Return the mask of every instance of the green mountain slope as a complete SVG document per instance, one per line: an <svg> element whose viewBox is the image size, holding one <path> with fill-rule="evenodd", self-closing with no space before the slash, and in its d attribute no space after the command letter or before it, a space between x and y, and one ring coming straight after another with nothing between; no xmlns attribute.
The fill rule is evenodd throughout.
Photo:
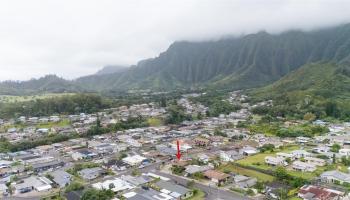
<svg viewBox="0 0 350 200"><path fill-rule="evenodd" d="M198 42L175 42L164 52L155 58L141 61L136 65L115 73L86 76L73 81L67 81L54 77L24 82L10 82L0 83L0 94L4 92L39 92L47 90L53 91L95 91L109 93L137 89L170 90L180 88L207 87L217 89L240 89L264 86L278 80L282 77L306 64L320 62L332 62L338 64L349 62L350 58L350 24L309 32L297 31L290 31L279 34L270 34L262 32L235 38L227 38L216 41Z"/></svg>
<svg viewBox="0 0 350 200"><path fill-rule="evenodd" d="M248 88L262 86L277 80L283 76L305 64L320 61L331 61L339 63L349 60L350 50L350 25L340 26L311 32L291 31L276 35L272 35L265 32L262 32L241 37L224 39L218 41L202 42L176 42L169 47L169 49L155 58L142 61L125 72L101 77L98 78L94 77L78 79L77 83L90 85L96 90L104 89L111 90L146 89L166 90L181 87L186 87L207 86L217 88L226 88L235 89Z"/></svg>
<svg viewBox="0 0 350 200"><path fill-rule="evenodd" d="M275 116L302 118L306 113L311 113L320 118L330 117L333 118L340 118L344 120L350 120L350 64L346 62L339 64L332 62L320 62L307 64L294 71L272 84L267 86L249 91L251 97L256 101L271 99L274 100L273 107L264 112Z"/></svg>
<svg viewBox="0 0 350 200"><path fill-rule="evenodd" d="M80 92L87 91L80 86L70 81L65 80L54 75L48 75L38 79L32 79L28 81L19 82L15 81L7 81L0 83L0 95L25 95L43 93L53 93L76 92Z"/></svg>
<svg viewBox="0 0 350 200"><path fill-rule="evenodd" d="M350 66L343 64L339 65L335 63L312 63L303 66L287 75L274 83L263 88L256 90L252 93L258 97L272 98L276 98L286 95L292 99L297 99L303 97L307 95L311 95L320 98L334 98L332 99L340 98L338 99L350 98Z"/></svg>

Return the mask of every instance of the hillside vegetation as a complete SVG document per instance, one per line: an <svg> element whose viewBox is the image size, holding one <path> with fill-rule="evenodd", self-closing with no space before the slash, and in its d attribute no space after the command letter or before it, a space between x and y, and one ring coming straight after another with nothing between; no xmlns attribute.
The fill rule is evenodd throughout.
<svg viewBox="0 0 350 200"><path fill-rule="evenodd" d="M22 94L46 92L85 92L89 91L106 93L125 92L123 91L149 89L155 91L167 91L175 89L201 88L224 89L244 89L264 86L275 81L304 65L323 62L342 64L350 61L350 24L309 32L297 31L290 31L279 34L271 34L264 32L237 37L227 38L215 41L197 42L182 41L173 43L168 49L157 57L141 61L136 65L115 73L111 73L82 77L73 81L67 81L52 75L39 79L22 82L6 82L0 83L0 94Z"/></svg>
<svg viewBox="0 0 350 200"><path fill-rule="evenodd" d="M274 106L272 111L270 111L272 115L277 115L284 116L292 114L302 116L309 112L314 114L318 117L328 117L348 119L350 116L350 105L349 101L350 97L350 67L347 63L339 64L332 62L319 62L305 65L272 84L265 87L253 90L249 92L255 101L267 99L274 99Z"/></svg>

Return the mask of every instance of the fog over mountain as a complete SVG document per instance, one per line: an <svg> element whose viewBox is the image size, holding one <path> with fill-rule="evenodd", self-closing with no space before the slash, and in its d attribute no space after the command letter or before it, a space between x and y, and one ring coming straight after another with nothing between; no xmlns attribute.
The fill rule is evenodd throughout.
<svg viewBox="0 0 350 200"><path fill-rule="evenodd" d="M81 0L71 1L66 0L58 1L47 1L43 0L23 1L12 0L0 2L0 64L0 80L27 80L31 78L38 78L48 74L56 74L60 77L70 79L93 74L103 66L110 65L118 65L127 66L134 65L141 60L158 56L159 52L163 52L175 41L199 41L216 40L227 37L244 35L265 30L270 33L278 33L292 29L300 29L306 31L343 24L350 21L349 1L341 0L332 1L320 0L301 1L291 0L282 1L270 0L265 1L197 0L176 1L164 0L137 1L123 0L85 1Z"/></svg>

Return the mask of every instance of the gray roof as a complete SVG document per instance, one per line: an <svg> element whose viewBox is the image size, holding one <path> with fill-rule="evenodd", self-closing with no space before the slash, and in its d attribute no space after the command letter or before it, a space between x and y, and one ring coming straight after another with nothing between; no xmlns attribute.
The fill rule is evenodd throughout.
<svg viewBox="0 0 350 200"><path fill-rule="evenodd" d="M147 177L149 176L141 176L135 177L128 175L124 176L121 176L121 179L130 183L137 186L142 185L146 183L150 182L154 179Z"/></svg>
<svg viewBox="0 0 350 200"><path fill-rule="evenodd" d="M68 173L62 170L59 170L55 171L49 174L53 176L53 181L57 184L62 187L64 187L71 182L72 175L71 175Z"/></svg>
<svg viewBox="0 0 350 200"><path fill-rule="evenodd" d="M320 176L324 178L327 177L332 177L339 180L346 182L350 182L350 174L348 174L335 170L331 171L327 171L321 174Z"/></svg>
<svg viewBox="0 0 350 200"><path fill-rule="evenodd" d="M193 174L197 172L202 172L213 168L209 167L211 166L202 166L194 165L190 165L188 166L187 166L185 171L187 172L185 173Z"/></svg>
<svg viewBox="0 0 350 200"><path fill-rule="evenodd" d="M154 196L159 196L160 193L157 191L152 189L148 190L143 190L142 189L134 191L137 193L136 195L130 198L127 199L130 200L153 200L155 199Z"/></svg>
<svg viewBox="0 0 350 200"><path fill-rule="evenodd" d="M161 180L162 181L158 181L156 184L159 188L168 190L169 191L179 193L177 194L183 195L189 192L190 192L190 190L182 186L178 185L177 185L174 183Z"/></svg>
<svg viewBox="0 0 350 200"><path fill-rule="evenodd" d="M53 161L41 163L34 164L32 165L33 169L42 168L61 165L63 166L64 165L63 161L55 160L53 160Z"/></svg>

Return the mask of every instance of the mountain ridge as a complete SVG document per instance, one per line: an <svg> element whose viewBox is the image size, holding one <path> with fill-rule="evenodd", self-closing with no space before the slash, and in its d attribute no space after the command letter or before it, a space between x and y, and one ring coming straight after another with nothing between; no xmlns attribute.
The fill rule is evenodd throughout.
<svg viewBox="0 0 350 200"><path fill-rule="evenodd" d="M185 41L173 42L166 51L160 53L157 57L140 61L135 65L123 70L116 72L82 77L72 81L68 81L51 77L55 80L41 79L41 83L46 87L30 88L30 81L12 85L5 82L0 83L0 94L8 92L16 93L19 89L25 92L40 92L46 89L50 91L70 91L117 92L121 91L150 89L156 91L171 90L181 88L191 88L206 87L214 89L245 89L265 86L278 80L306 64L320 62L333 62L339 64L347 64L350 60L350 24L306 32L293 30L277 34L270 34L265 31L234 38L226 38L215 41L193 42ZM53 83L57 84L57 89L53 88Z"/></svg>

